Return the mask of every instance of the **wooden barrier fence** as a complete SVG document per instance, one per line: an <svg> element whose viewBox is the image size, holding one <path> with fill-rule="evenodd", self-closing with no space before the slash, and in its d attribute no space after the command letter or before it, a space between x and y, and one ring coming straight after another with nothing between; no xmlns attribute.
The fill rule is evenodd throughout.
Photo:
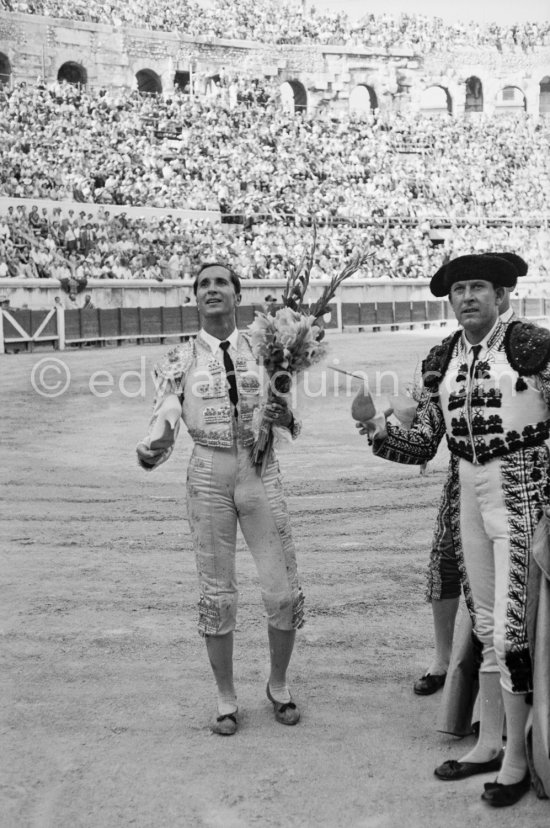
<svg viewBox="0 0 550 828"><path fill-rule="evenodd" d="M196 334L199 326L197 311L193 304L174 307L87 309L68 309L59 308L48 310L0 309L0 353L10 350L31 350L38 345L46 345L62 350L68 347L91 343L98 345L109 343L163 341L168 337L182 339ZM335 301L332 316L326 326L329 331L408 329L453 324L454 317L447 301L346 302ZM538 298L514 298L512 304L517 317L538 320L550 317L550 299ZM253 321L256 311L263 311L263 305L249 305L238 308L237 326L243 330Z"/></svg>

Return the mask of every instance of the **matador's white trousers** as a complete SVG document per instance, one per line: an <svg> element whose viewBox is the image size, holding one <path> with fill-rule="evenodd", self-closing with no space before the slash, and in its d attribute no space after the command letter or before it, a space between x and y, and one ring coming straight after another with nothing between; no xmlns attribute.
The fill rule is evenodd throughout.
<svg viewBox="0 0 550 828"><path fill-rule="evenodd" d="M187 473L187 504L188 518L195 550L200 592L198 629L201 635L223 635L235 630L238 596L235 558L237 525L239 525L256 565L264 604L269 625L282 631L302 627L304 599L298 581L295 551L286 503L284 499L277 460L272 457L261 477L249 460L249 449L237 445L230 449L211 448L195 445Z"/></svg>
<svg viewBox="0 0 550 828"><path fill-rule="evenodd" d="M474 631L483 648L483 659L481 670L485 672L500 672L501 684L510 693L528 692L531 688L531 674L526 625L526 592L531 540L537 517L536 492L538 488L533 470L538 466L538 449L523 453L517 462L508 457L494 459L483 465L475 465L464 460L459 462L460 496L460 528L464 560L474 606Z"/></svg>

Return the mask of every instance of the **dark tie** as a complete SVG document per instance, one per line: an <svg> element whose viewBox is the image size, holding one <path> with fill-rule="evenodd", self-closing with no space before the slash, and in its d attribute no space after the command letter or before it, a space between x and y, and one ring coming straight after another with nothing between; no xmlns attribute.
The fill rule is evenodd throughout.
<svg viewBox="0 0 550 828"><path fill-rule="evenodd" d="M474 375L475 366L479 356L480 351L482 346L479 344L478 345L474 345L471 349L473 356L472 362L470 366L469 375L471 380Z"/></svg>
<svg viewBox="0 0 550 828"><path fill-rule="evenodd" d="M223 351L223 357L226 374L229 384L229 397L231 402L235 408L235 416L237 416L237 412L236 408L238 401L238 393L234 365L229 353L230 341L224 341L220 343L220 347Z"/></svg>

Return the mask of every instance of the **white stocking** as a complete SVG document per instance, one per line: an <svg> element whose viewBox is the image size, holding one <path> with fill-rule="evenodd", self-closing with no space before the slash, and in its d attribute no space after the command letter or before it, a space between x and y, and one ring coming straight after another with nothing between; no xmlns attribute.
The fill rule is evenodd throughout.
<svg viewBox="0 0 550 828"><path fill-rule="evenodd" d="M484 763L496 757L502 748L502 742L504 719L503 692L500 683L500 672L479 672L479 692L478 696L480 719L480 727L478 740L476 744L466 756L462 757L460 761Z"/></svg>
<svg viewBox="0 0 550 828"><path fill-rule="evenodd" d="M525 729L530 708L526 703L525 694L515 694L503 689L502 691L506 716L507 742L503 764L497 778L498 783L507 785L514 784L521 781L525 776L528 768L525 744Z"/></svg>

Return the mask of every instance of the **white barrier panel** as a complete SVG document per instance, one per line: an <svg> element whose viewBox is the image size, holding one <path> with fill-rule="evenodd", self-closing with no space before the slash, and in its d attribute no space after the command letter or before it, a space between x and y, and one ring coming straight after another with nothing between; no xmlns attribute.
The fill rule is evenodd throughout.
<svg viewBox="0 0 550 828"><path fill-rule="evenodd" d="M57 279L0 279L0 300L8 300L11 307L38 310L51 308L60 303L66 309L77 309L83 307L86 295L90 295L94 306L100 308L144 307L172 307L195 303L191 280L113 280L91 279L73 302L62 289ZM427 280L406 280L389 279L385 280L351 280L340 287L339 294L344 302L399 301L425 300L431 298ZM279 299L284 289L284 280L241 280L242 305L263 304L269 294ZM308 300L316 301L330 281L322 279L311 282L308 291Z"/></svg>
<svg viewBox="0 0 550 828"><path fill-rule="evenodd" d="M199 321L196 305L186 304L174 307L159 306L145 307L66 309L58 306L45 310L0 308L0 354L9 351L30 350L39 345L64 350L66 346L88 343L99 344L129 341L141 343L193 336L199 331ZM343 302L341 294L331 304L331 319L326 319L326 332L335 333L346 331L372 331L438 327L450 325L457 326L445 300L417 301ZM549 301L544 299L526 298L512 301L517 315L550 326L547 314ZM256 313L265 309L264 304L239 305L237 320L240 329L245 329L253 320Z"/></svg>
<svg viewBox="0 0 550 828"><path fill-rule="evenodd" d="M113 280L91 279L73 302L61 288L59 281L54 279L8 279L0 279L0 301L8 301L10 307L37 310L49 309L59 304L66 309L77 309L83 307L86 295L90 294L93 305L99 308L150 307L174 307L195 302L192 288L193 280ZM428 279L352 279L342 284L338 294L342 302L401 302L433 300ZM284 280L242 280L242 305L263 304L269 294L279 299L284 289ZM523 277L513 294L514 298L550 298L550 286L542 280ZM308 298L312 301L318 299L329 280L312 280L308 289Z"/></svg>

